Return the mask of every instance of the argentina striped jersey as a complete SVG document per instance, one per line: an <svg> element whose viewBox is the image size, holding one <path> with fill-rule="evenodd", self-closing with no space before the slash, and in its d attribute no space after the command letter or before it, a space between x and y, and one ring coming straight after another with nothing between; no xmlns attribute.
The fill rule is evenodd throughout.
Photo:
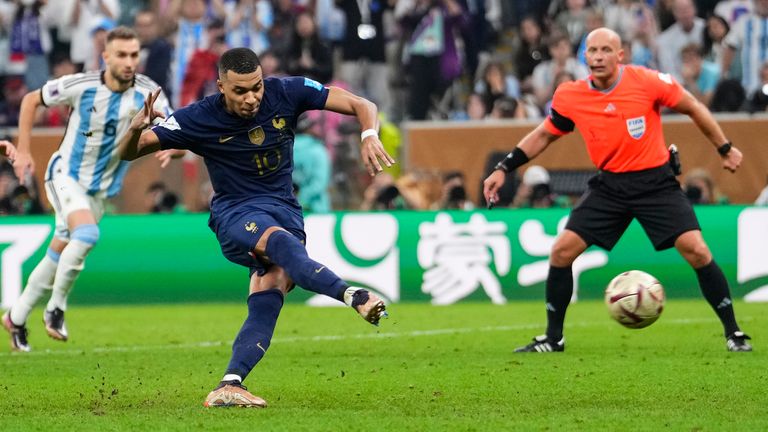
<svg viewBox="0 0 768 432"><path fill-rule="evenodd" d="M58 150L52 155L46 174L46 180L50 179L53 170L58 168L82 185L90 194L110 197L119 193L129 163L121 160L117 153L119 137L127 132L133 116L141 109L147 96L159 86L149 78L140 74L136 75L133 86L121 93L114 92L105 85L103 71L68 75L47 82L41 89L42 102L47 106L56 105L67 105L72 108L65 134ZM167 116L172 112L167 99L162 92L153 107Z"/></svg>

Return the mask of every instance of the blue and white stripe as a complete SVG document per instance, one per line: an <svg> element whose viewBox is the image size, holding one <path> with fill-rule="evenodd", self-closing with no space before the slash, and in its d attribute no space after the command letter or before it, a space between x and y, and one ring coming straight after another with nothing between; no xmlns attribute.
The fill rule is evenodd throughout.
<svg viewBox="0 0 768 432"><path fill-rule="evenodd" d="M159 86L143 75L137 75L135 85L121 93L112 92L102 81L98 72L67 76L50 81L43 87L42 94L46 105L68 104L73 108L61 146L51 159L61 157L62 171L82 185L89 195L105 197L113 196L119 192L129 164L119 159L117 145L121 136L127 132L132 118L142 107L147 96ZM162 112L172 112L167 100L162 93L155 105L155 109Z"/></svg>

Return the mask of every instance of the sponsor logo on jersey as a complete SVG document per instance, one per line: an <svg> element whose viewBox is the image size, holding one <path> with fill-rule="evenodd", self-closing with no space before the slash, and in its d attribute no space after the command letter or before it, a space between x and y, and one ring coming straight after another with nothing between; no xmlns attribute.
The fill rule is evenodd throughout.
<svg viewBox="0 0 768 432"><path fill-rule="evenodd" d="M257 225L253 222L247 222L244 227L246 231L250 232L255 234L258 230L259 229Z"/></svg>
<svg viewBox="0 0 768 432"><path fill-rule="evenodd" d="M666 83L671 85L672 83L672 79L671 75L667 73L663 73L659 72L658 74L658 78L662 81Z"/></svg>
<svg viewBox="0 0 768 432"><path fill-rule="evenodd" d="M224 137L226 136L220 136L218 139L219 143L224 143L229 141L233 139L234 137L235 136L230 136Z"/></svg>

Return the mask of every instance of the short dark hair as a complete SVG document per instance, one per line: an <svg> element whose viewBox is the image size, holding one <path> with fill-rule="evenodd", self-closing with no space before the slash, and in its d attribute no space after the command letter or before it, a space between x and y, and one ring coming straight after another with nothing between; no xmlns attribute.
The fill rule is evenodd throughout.
<svg viewBox="0 0 768 432"><path fill-rule="evenodd" d="M247 74L255 72L260 66L259 56L249 48L239 47L230 49L222 55L219 64L219 74L223 76L230 70L238 74Z"/></svg>
<svg viewBox="0 0 768 432"><path fill-rule="evenodd" d="M108 43L116 39L127 40L138 39L138 34L131 28L124 26L119 26L108 32L107 38L107 43Z"/></svg>

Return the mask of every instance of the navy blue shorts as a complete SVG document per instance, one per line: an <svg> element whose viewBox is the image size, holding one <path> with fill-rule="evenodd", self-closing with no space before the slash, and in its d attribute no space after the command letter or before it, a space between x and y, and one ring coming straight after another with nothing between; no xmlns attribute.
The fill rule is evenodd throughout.
<svg viewBox="0 0 768 432"><path fill-rule="evenodd" d="M262 235L270 227L281 227L305 244L306 237L302 212L284 205L268 204L243 204L235 210L224 215L216 215L215 222L210 223L211 228L215 233L219 242L224 256L229 260L235 263L249 268L251 275L255 273L259 275L264 275L272 264L256 257L253 253L254 248Z"/></svg>
<svg viewBox="0 0 768 432"><path fill-rule="evenodd" d="M589 245L595 245L611 251L633 219L637 219L653 244L655 250L663 250L673 247L676 240L680 235L688 231L700 229L694 210L667 163L659 167L641 171L616 174L602 171L589 180L589 188L581 198L571 213L565 228L575 232Z"/></svg>

